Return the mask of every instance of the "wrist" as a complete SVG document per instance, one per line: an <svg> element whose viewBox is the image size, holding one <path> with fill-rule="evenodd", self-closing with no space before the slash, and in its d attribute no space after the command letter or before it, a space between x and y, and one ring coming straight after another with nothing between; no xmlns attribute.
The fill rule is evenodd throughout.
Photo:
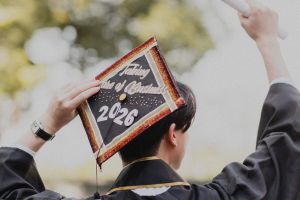
<svg viewBox="0 0 300 200"><path fill-rule="evenodd" d="M43 127L44 131L50 134L50 135L54 135L60 128L61 127L58 127L52 117L51 117L47 114L43 115L40 119L40 121Z"/></svg>
<svg viewBox="0 0 300 200"><path fill-rule="evenodd" d="M47 142L41 138L36 136L32 131L30 128L17 142L17 145L20 145L25 147L33 151L34 152L38 152L38 150Z"/></svg>
<svg viewBox="0 0 300 200"><path fill-rule="evenodd" d="M278 46L279 48L279 42L277 37L275 36L271 37L261 37L256 39L255 41L259 49L261 49L271 47Z"/></svg>

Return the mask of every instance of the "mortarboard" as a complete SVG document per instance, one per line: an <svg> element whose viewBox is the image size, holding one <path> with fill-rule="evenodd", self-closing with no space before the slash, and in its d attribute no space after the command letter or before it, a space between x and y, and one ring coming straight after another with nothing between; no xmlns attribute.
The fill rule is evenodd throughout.
<svg viewBox="0 0 300 200"><path fill-rule="evenodd" d="M161 119L184 105L186 101L180 96L173 77L167 66L165 61L160 53L156 39L153 37L140 46L134 49L97 76L95 79L100 80L100 91L79 106L78 110L87 134L89 141L98 164L100 165L121 149L125 145L141 133Z"/></svg>

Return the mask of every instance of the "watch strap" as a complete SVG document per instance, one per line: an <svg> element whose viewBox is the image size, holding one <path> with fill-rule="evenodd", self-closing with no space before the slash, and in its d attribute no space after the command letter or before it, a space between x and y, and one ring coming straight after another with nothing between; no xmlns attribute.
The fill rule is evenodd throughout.
<svg viewBox="0 0 300 200"><path fill-rule="evenodd" d="M38 137L46 141L52 140L55 136L56 135L52 135L43 130L43 128L41 122L40 122L36 120L37 121L34 121L31 128L33 133Z"/></svg>

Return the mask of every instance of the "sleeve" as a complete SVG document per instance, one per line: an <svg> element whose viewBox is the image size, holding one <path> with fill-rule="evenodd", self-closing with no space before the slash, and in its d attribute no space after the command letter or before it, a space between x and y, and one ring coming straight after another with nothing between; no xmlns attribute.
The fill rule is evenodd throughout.
<svg viewBox="0 0 300 200"><path fill-rule="evenodd" d="M17 144L13 144L15 145L7 146L9 147L16 148L23 151L28 154L32 156L34 158L36 154L36 152L27 147L23 145Z"/></svg>
<svg viewBox="0 0 300 200"><path fill-rule="evenodd" d="M300 95L297 89L290 84L280 83L276 83L271 86L263 106L262 110L257 139L257 144L256 151L245 159L244 163L233 163L226 166L223 170L207 187L216 190L221 198L219 199L234 200L258 200L262 199L271 200L293 200L300 199Z"/></svg>
<svg viewBox="0 0 300 200"><path fill-rule="evenodd" d="M36 168L34 160L32 156L25 152L19 149L15 148L2 147L0 150L0 199L8 199L12 200L17 199L27 200L48 199L56 200L57 199L63 199L64 197L59 194L45 189L44 185Z"/></svg>
<svg viewBox="0 0 300 200"><path fill-rule="evenodd" d="M259 125L257 141L257 145L267 136L271 133L279 132L288 134L289 137L296 142L300 136L300 96L298 90L293 86L289 84L282 84L278 83L272 85L269 92L262 109L261 119Z"/></svg>

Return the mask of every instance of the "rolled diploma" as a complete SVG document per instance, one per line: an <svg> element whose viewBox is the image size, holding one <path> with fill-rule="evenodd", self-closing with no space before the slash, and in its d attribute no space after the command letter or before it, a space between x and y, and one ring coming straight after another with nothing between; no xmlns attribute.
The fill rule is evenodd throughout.
<svg viewBox="0 0 300 200"><path fill-rule="evenodd" d="M249 5L243 0L221 0L230 6L235 9L243 15L243 16L248 17L249 17L251 13L251 9ZM279 23L278 28L278 36L282 39L284 40L285 39L288 37L288 33Z"/></svg>

